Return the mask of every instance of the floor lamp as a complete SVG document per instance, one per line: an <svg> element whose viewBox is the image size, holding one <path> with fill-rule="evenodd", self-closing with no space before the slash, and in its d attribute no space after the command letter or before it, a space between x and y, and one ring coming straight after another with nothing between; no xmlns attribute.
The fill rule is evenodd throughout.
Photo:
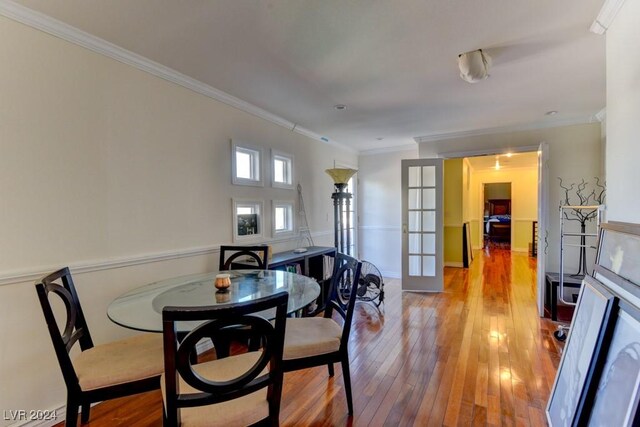
<svg viewBox="0 0 640 427"><path fill-rule="evenodd" d="M345 247L348 252L351 243L351 236L349 232L350 226L349 212L352 195L346 190L349 179L357 172L357 170L345 168L333 168L325 171L334 180L335 190L331 197L333 199L334 211L334 245L339 252L345 253ZM345 230L347 231L345 240Z"/></svg>

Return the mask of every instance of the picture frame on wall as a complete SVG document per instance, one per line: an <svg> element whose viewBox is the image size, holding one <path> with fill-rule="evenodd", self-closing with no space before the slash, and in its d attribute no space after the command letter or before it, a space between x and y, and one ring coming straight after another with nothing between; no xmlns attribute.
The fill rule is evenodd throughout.
<svg viewBox="0 0 640 427"><path fill-rule="evenodd" d="M637 426L640 422L639 404L640 398L640 310L628 302L621 300L618 309L613 317L614 326L607 353L598 381L594 385L594 398L588 401L589 414L585 413L580 417L578 425L611 426Z"/></svg>
<svg viewBox="0 0 640 427"><path fill-rule="evenodd" d="M547 419L550 426L573 426L574 422L582 417L588 400L588 393L597 373L598 361L603 359L606 334L610 329L612 313L618 299L595 279L590 276L585 276L578 299L568 338L562 355L550 398L546 410Z"/></svg>
<svg viewBox="0 0 640 427"><path fill-rule="evenodd" d="M264 218L264 205L262 200L254 200L238 199L232 198L232 215L233 239L234 243L248 243L261 241L264 234L263 230Z"/></svg>
<svg viewBox="0 0 640 427"><path fill-rule="evenodd" d="M606 269L618 276L636 285L640 286L640 264L638 261L640 258L640 225L620 222L610 222L601 224L599 236L598 248L596 258L596 265Z"/></svg>

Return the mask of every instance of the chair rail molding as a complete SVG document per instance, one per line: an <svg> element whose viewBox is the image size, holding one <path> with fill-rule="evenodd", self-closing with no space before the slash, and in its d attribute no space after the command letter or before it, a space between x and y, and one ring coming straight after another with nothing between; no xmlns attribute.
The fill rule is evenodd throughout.
<svg viewBox="0 0 640 427"><path fill-rule="evenodd" d="M207 246L182 249L123 257L101 260L89 261L67 264L73 274L81 274L146 264L191 257L202 256L219 253L221 244L216 244ZM0 286L8 285L32 281L39 279L46 274L56 269L61 267L61 265L53 266L41 266L30 269L0 272ZM257 244L274 244L292 242L297 242L297 236L291 236L286 238L270 239L265 239ZM332 230L311 233L313 238L334 235Z"/></svg>
<svg viewBox="0 0 640 427"><path fill-rule="evenodd" d="M0 0L0 15L34 28L118 61L218 101L235 108L323 143L339 147L353 153L357 153L357 150L329 139L270 112L213 87L168 67L63 22L44 14L16 3L10 0Z"/></svg>

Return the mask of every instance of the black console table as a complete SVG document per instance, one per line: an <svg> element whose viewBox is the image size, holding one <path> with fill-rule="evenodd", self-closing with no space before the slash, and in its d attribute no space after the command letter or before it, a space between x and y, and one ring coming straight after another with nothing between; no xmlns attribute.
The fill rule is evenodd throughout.
<svg viewBox="0 0 640 427"><path fill-rule="evenodd" d="M317 309L313 311L315 313L323 309L329 290L330 277L325 274L324 256L328 256L335 257L336 251L336 247L309 246L305 252L296 252L292 250L273 254L268 264L268 269L273 270L284 270L293 272L307 276L316 280L322 289L317 303ZM247 261L241 261L243 266L252 264Z"/></svg>
<svg viewBox="0 0 640 427"><path fill-rule="evenodd" d="M557 310L559 281L560 277L559 273L546 273L545 279L545 312L548 311L552 320L557 322ZM580 289L581 284L584 276L576 276L565 273L563 277L563 283L565 287Z"/></svg>

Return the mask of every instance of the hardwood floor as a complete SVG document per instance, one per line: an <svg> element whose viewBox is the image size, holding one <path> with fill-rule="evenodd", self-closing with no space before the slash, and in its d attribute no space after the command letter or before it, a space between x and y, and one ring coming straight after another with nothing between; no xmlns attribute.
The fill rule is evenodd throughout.
<svg viewBox="0 0 640 427"><path fill-rule="evenodd" d="M497 249L490 253L478 252L470 269L447 268L445 272L445 292L437 294L401 293L399 280L387 279L385 288L387 295L383 315L370 303L359 303L356 308L350 351L354 410L354 418L348 418L340 367L336 365L335 378L328 378L326 366L286 374L280 419L283 426L371 426L394 425L408 426L501 425L535 426L546 425L544 412L559 360L559 349L552 335L556 327L549 321L538 317L535 302L535 260L525 255ZM90 426L161 426L161 400L159 391L103 403L92 409Z"/></svg>

